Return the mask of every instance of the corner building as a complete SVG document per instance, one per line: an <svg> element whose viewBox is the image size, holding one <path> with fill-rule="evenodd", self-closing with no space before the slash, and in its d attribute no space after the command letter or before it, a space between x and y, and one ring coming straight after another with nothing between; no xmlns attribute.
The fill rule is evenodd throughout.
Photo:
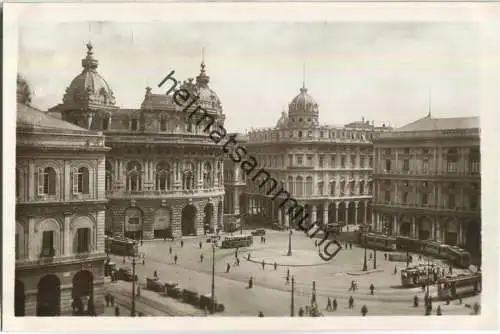
<svg viewBox="0 0 500 334"><path fill-rule="evenodd" d="M198 124L173 101L173 95L155 94L148 86L140 109L121 109L115 106L116 101L110 86L97 72L98 62L94 57L92 47L89 43L86 57L82 61L83 70L71 83L64 96L63 103L50 110L61 115L62 119L89 129L103 131L111 151L106 155L105 174L105 190L109 202L106 209L106 222L105 227L107 232L118 232L135 239L146 239L195 235L203 233L205 227L222 226L224 189L223 180L223 157L221 148L208 137L204 123ZM200 74L196 78L180 82L176 88L185 88L193 96L199 96L198 105L216 120L212 126L223 125L225 118L219 98L209 86L210 79L202 62ZM167 91L174 83L169 80L165 86Z"/></svg>
<svg viewBox="0 0 500 334"><path fill-rule="evenodd" d="M73 299L81 299L87 309L89 299L93 300L96 313L102 313L104 308L103 297L104 269L104 227L106 199L104 186L105 172L105 155L108 150L101 132L88 130L53 117L29 105L29 100L26 95L26 82L18 76L18 93L16 139L16 217L15 240L15 316L48 316L71 315Z"/></svg>
<svg viewBox="0 0 500 334"><path fill-rule="evenodd" d="M282 188L289 192L294 199L305 208L308 218L305 223L315 222L332 225L347 226L347 230L355 230L359 225L371 222L371 212L373 153L372 138L375 133L389 131L388 127L377 127L364 120L341 126L319 125L319 106L308 93L304 85L290 103L288 112L283 112L275 127L268 129L261 129L248 132L248 152L255 157L260 167L266 170L278 183L277 189ZM247 179L247 205L245 214L247 222L260 221L290 226L293 214L288 214L288 209L284 206L280 208L281 199L272 200L276 192L266 195L270 183L266 183L261 190L259 179L254 181L251 174Z"/></svg>
<svg viewBox="0 0 500 334"><path fill-rule="evenodd" d="M389 133L382 134L374 140L376 162L374 179L375 183L374 209L376 218L373 224L374 230L392 235L402 235L424 240L435 240L446 244L461 246L479 257L481 245L481 213L480 130L478 117L456 118L434 118L429 115Z"/></svg>

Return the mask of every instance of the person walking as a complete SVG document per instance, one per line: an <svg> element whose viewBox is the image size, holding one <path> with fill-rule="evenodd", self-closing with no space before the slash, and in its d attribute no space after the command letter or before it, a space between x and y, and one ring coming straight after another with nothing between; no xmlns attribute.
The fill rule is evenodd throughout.
<svg viewBox="0 0 500 334"><path fill-rule="evenodd" d="M286 284L288 287L289 283L290 277L287 275L286 278Z"/></svg>
<svg viewBox="0 0 500 334"><path fill-rule="evenodd" d="M181 245L181 249L183 247L184 243L183 239L181 239L180 243Z"/></svg>
<svg viewBox="0 0 500 334"><path fill-rule="evenodd" d="M387 262L387 253L384 253L384 258Z"/></svg>
<svg viewBox="0 0 500 334"><path fill-rule="evenodd" d="M169 253L171 256L172 252L172 248L170 245L169 249Z"/></svg>
<svg viewBox="0 0 500 334"><path fill-rule="evenodd" d="M370 294L373 295L374 293L374 289L375 289L373 284L370 284L369 290L370 288Z"/></svg>
<svg viewBox="0 0 500 334"><path fill-rule="evenodd" d="M287 275L288 279L290 275L290 270L291 269L287 268Z"/></svg>
<svg viewBox="0 0 500 334"><path fill-rule="evenodd" d="M227 263L226 269L226 273L229 273L231 267L229 263Z"/></svg>
<svg viewBox="0 0 500 334"><path fill-rule="evenodd" d="M154 270L153 276L154 278L158 278L158 274L157 270Z"/></svg>
<svg viewBox="0 0 500 334"><path fill-rule="evenodd" d="M120 316L120 309L117 305L115 308L115 316L118 317Z"/></svg>
<svg viewBox="0 0 500 334"><path fill-rule="evenodd" d="M249 284L248 288L250 289L253 288L253 277L250 277L249 280Z"/></svg>
<svg viewBox="0 0 500 334"><path fill-rule="evenodd" d="M349 307L349 309L352 309L354 306L354 298L351 296L350 296L348 301Z"/></svg>
<svg viewBox="0 0 500 334"><path fill-rule="evenodd" d="M238 266L239 268L240 262L240 261L238 257L236 259L236 266Z"/></svg>
<svg viewBox="0 0 500 334"><path fill-rule="evenodd" d="M366 305L363 305L361 309L361 312L362 316L366 316L366 315L368 311Z"/></svg>
<svg viewBox="0 0 500 334"><path fill-rule="evenodd" d="M110 294L110 301L111 307L114 307L114 303L115 305L114 300L114 296Z"/></svg>
<svg viewBox="0 0 500 334"><path fill-rule="evenodd" d="M177 264L178 258L177 254L175 254L174 259L174 263Z"/></svg>
<svg viewBox="0 0 500 334"><path fill-rule="evenodd" d="M332 303L332 307L334 312L337 310L338 304L336 298L335 298Z"/></svg>
<svg viewBox="0 0 500 334"><path fill-rule="evenodd" d="M247 260L250 261L251 255L252 254L248 253Z"/></svg>
<svg viewBox="0 0 500 334"><path fill-rule="evenodd" d="M277 264L278 263L274 262L274 269L276 272L277 268Z"/></svg>
<svg viewBox="0 0 500 334"><path fill-rule="evenodd" d="M332 302L330 297L327 298L327 303L326 310L328 311L332 311Z"/></svg>
<svg viewBox="0 0 500 334"><path fill-rule="evenodd" d="M204 258L204 254L202 253L200 256L200 263L203 263Z"/></svg>
<svg viewBox="0 0 500 334"><path fill-rule="evenodd" d="M419 305L419 300L417 295L415 295L413 299L413 305L414 307L418 307Z"/></svg>
<svg viewBox="0 0 500 334"><path fill-rule="evenodd" d="M106 307L109 307L110 303L109 293L108 292L105 296ZM74 310L74 307L73 308Z"/></svg>
<svg viewBox="0 0 500 334"><path fill-rule="evenodd" d="M265 263L263 259L262 261L262 268L264 271L265 267Z"/></svg>
<svg viewBox="0 0 500 334"><path fill-rule="evenodd" d="M436 315L441 316L442 315L442 311L440 306L438 306L436 311Z"/></svg>
<svg viewBox="0 0 500 334"><path fill-rule="evenodd" d="M300 306L298 313L299 317L303 317L304 315L304 309L301 307Z"/></svg>
<svg viewBox="0 0 500 334"><path fill-rule="evenodd" d="M394 275L397 275L397 268L395 265L394 270Z"/></svg>
<svg viewBox="0 0 500 334"><path fill-rule="evenodd" d="M262 311L259 311L258 316L259 317L264 317L264 315Z"/></svg>
<svg viewBox="0 0 500 334"><path fill-rule="evenodd" d="M202 241L200 241L199 244L199 249L202 249Z"/></svg>

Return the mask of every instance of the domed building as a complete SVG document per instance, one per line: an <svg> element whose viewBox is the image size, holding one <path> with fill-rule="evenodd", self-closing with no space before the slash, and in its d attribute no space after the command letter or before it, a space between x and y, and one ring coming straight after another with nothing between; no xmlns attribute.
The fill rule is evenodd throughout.
<svg viewBox="0 0 500 334"><path fill-rule="evenodd" d="M204 131L206 125L191 118L173 101L173 94L154 93L150 86L146 88L143 101L138 109L125 109L116 107L115 97L109 83L97 73L98 60L94 58L92 45L88 43L86 56L82 61L83 71L72 80L63 97L63 103L51 110L60 113L62 118L80 126L103 131L111 151L106 156L105 171L105 189L108 200L105 231L121 233L131 238L144 239L174 237L203 234L205 230L214 230L223 223L223 153ZM206 72L206 65L202 61L200 74L194 79L186 79L178 88L184 88L193 95L199 96L198 105L214 118L215 122L209 126L223 125L225 118L219 98L209 85L210 79Z"/></svg>
<svg viewBox="0 0 500 334"><path fill-rule="evenodd" d="M31 97L29 85L22 77L18 76L17 83L16 164L15 175L16 200L15 257L15 316L65 316L77 313L73 306L76 302L87 310L90 304L98 315L103 312L104 252L104 230L106 197L104 189L105 157L107 150L102 132L90 130L51 116L30 105Z"/></svg>
<svg viewBox="0 0 500 334"><path fill-rule="evenodd" d="M274 195L281 188L288 192L300 205L304 206L309 217L308 221L318 222L334 228L357 229L359 225L368 224L371 220L372 177L373 167L373 150L372 137L375 133L391 130L384 127L376 127L364 120L341 126L320 125L319 120L319 106L303 84L298 93L289 103L288 112L283 112L274 128L260 129L249 132L247 146L250 154L256 157L260 167L268 171L280 186L266 197L266 189L260 189L259 184L253 181L248 182L246 197L248 201L247 208L243 215L248 223L255 221L266 221L270 224L291 225L291 216L287 214L287 208L280 208L278 201L273 200Z"/></svg>

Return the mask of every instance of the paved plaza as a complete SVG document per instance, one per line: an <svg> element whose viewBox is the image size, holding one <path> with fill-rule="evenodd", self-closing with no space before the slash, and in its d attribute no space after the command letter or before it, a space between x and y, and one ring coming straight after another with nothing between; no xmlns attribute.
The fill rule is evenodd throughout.
<svg viewBox="0 0 500 334"><path fill-rule="evenodd" d="M360 315L361 305L367 305L369 315L424 315L423 300L424 294L420 288L403 289L399 287L400 281L399 270L405 267L405 263L392 262L384 260L384 252L377 251L377 268L373 271L373 261L370 257L370 249L367 256L368 272L362 272L364 250L354 245L351 249L342 249L335 258L327 262L321 260L313 240L300 232L294 232L292 239L292 256L287 256L288 246L288 233L279 231L267 231L265 244L260 242L260 237L254 237L253 247L239 249L240 266L235 265L235 249L215 249L215 293L217 300L225 305L226 310L216 316L255 316L261 311L266 316L290 316L291 286L285 282L288 269L295 279L295 315L299 308L310 304L312 293L312 283L316 282L317 303L325 316L348 315ZM145 242L139 249L145 258L145 265L140 261L136 268L140 281L144 282L146 276L152 277L155 269L162 281L177 282L181 287L197 291L202 294L209 294L211 290L212 258L212 246L199 237L184 238L184 246L181 247L180 240L170 241L157 240ZM464 306L480 300L479 296L464 299L462 306L455 301L448 305L443 302L434 303L434 314L437 305L441 305L443 314L470 314L471 310ZM152 292L143 291L143 298L152 298L160 302L174 305L171 298L153 296ZM338 299L338 308L336 312L325 312L328 297ZM359 282L359 290L355 292L347 291L353 279ZM131 283L120 282L108 284L119 286L123 291ZM415 294L419 297L421 307L415 308L412 304ZM354 309L349 309L347 300L352 295L354 299ZM248 279L253 276L254 284L253 289L248 289ZM124 266L122 258L114 257L119 266ZM375 287L374 295L370 295L369 287L372 283ZM178 263L174 265L174 257L177 253ZM431 295L435 294L435 287L430 288ZM195 312L193 307L193 315L199 315L199 310ZM227 264L232 266L226 274ZM203 248L198 248L201 239ZM262 259L266 262L263 270ZM205 259L201 263L201 253ZM417 255L413 257L416 265ZM130 266L128 259L125 266ZM395 266L398 272L394 275ZM168 253L171 246L172 254ZM274 261L277 265L274 270Z"/></svg>

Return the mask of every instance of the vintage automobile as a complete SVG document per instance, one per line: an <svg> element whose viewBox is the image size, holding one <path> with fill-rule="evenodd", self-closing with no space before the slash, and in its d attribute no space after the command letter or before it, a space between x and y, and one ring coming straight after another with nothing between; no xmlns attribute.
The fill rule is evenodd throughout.
<svg viewBox="0 0 500 334"><path fill-rule="evenodd" d="M266 230L264 229L256 229L256 230L251 232L251 235L254 236L264 236L266 234Z"/></svg>
<svg viewBox="0 0 500 334"><path fill-rule="evenodd" d="M164 290L165 289L164 282L160 281L159 279L155 277L153 278L147 277L146 280L146 289L160 293L162 293Z"/></svg>
<svg viewBox="0 0 500 334"><path fill-rule="evenodd" d="M183 302L196 306L198 306L200 303L200 296L198 292L187 289L184 289L182 292L182 298Z"/></svg>
<svg viewBox="0 0 500 334"><path fill-rule="evenodd" d="M206 306L207 310L211 310L212 301L211 298L211 294L203 294L205 295L200 295L200 302L199 306L201 309L205 309ZM215 299L215 312L223 312L225 308L224 305L217 302L217 299Z"/></svg>
<svg viewBox="0 0 500 334"><path fill-rule="evenodd" d="M115 270L116 272L117 264L111 261L107 261L104 266L104 272L105 276L111 276L111 275Z"/></svg>
<svg viewBox="0 0 500 334"><path fill-rule="evenodd" d="M121 267L123 268L119 268L116 273L116 279L118 280L122 280L130 282L132 281L132 272L131 268L125 268ZM139 276L135 275L135 281L138 281L138 277Z"/></svg>
<svg viewBox="0 0 500 334"><path fill-rule="evenodd" d="M273 224L272 225L272 230L280 231L284 231L286 229L284 225L275 223Z"/></svg>

